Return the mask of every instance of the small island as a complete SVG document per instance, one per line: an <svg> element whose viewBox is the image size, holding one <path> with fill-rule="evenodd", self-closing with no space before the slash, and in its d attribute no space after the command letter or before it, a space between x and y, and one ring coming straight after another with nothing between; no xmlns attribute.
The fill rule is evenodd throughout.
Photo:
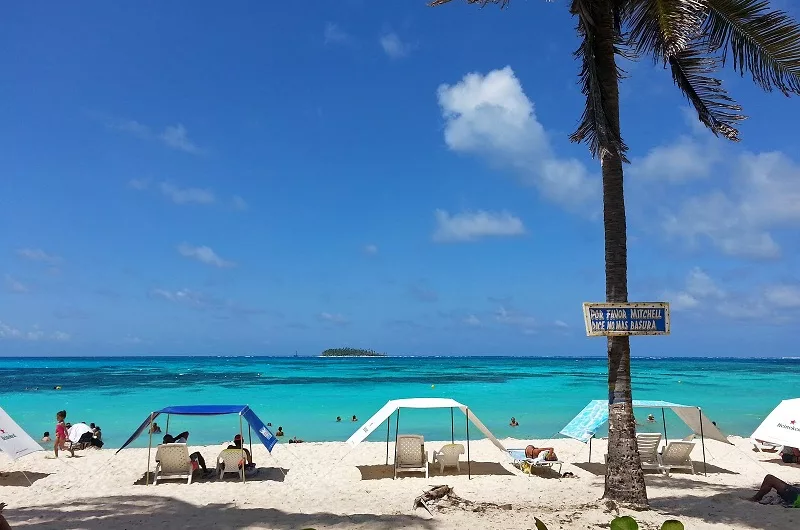
<svg viewBox="0 0 800 530"><path fill-rule="evenodd" d="M371 349L347 348L335 348L327 349L321 353L321 357L385 357L386 354L377 352Z"/></svg>

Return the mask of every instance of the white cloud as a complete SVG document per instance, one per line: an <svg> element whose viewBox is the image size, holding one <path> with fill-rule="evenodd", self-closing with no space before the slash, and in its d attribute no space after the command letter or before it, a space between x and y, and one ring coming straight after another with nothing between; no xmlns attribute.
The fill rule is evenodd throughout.
<svg viewBox="0 0 800 530"><path fill-rule="evenodd" d="M159 136L159 139L165 144L171 148L193 154L198 154L202 151L188 138L186 128L180 123L174 126L167 126Z"/></svg>
<svg viewBox="0 0 800 530"><path fill-rule="evenodd" d="M478 317L473 314L471 314L464 318L462 322L466 325L472 327L477 327L481 326L481 321Z"/></svg>
<svg viewBox="0 0 800 530"><path fill-rule="evenodd" d="M493 163L512 168L524 184L535 186L543 196L563 206L574 209L591 201L599 202L600 178L591 174L579 160L559 158L553 151L547 133L535 115L533 103L525 93L510 66L484 74L469 73L455 85L442 84L437 90L438 100L445 122L445 143L454 151L485 156Z"/></svg>
<svg viewBox="0 0 800 530"><path fill-rule="evenodd" d="M781 250L770 231L780 228L796 226L800 219L800 167L781 152L756 154L743 154L735 160L735 178L730 192L714 191L706 195L690 198L675 212L670 213L665 217L663 228L668 236L684 239L692 245L707 239L726 255L759 258L775 258L781 255Z"/></svg>
<svg viewBox="0 0 800 530"><path fill-rule="evenodd" d="M29 291L28 287L19 281L14 278L9 274L5 274L4 278L5 280L6 287L10 292L17 293L26 293Z"/></svg>
<svg viewBox="0 0 800 530"><path fill-rule="evenodd" d="M180 188L168 182L161 182L159 185L161 192L177 204L186 204L190 203L199 204L210 204L215 202L216 198L213 192L207 189L193 188Z"/></svg>
<svg viewBox="0 0 800 530"><path fill-rule="evenodd" d="M682 136L676 141L668 145L658 146L650 150L645 157L633 160L630 168L626 169L626 173L632 176L650 180L665 181L675 183L709 177L714 167L720 159L721 154L715 138L704 141L694 137Z"/></svg>
<svg viewBox="0 0 800 530"><path fill-rule="evenodd" d="M60 257L55 255L49 254L41 249L26 248L22 248L15 251L19 257L33 261L38 261L53 264L60 263L63 259Z"/></svg>
<svg viewBox="0 0 800 530"><path fill-rule="evenodd" d="M503 305L501 305L495 313L495 318L497 322L513 327L520 328L524 334L534 334L537 321L535 317L510 309Z"/></svg>
<svg viewBox="0 0 800 530"><path fill-rule="evenodd" d="M436 221L436 227L432 236L434 241L441 242L473 241L485 237L516 236L525 234L525 228L521 219L507 212L490 212L480 210L476 212L467 212L450 215L446 210L437 209L435 213Z"/></svg>
<svg viewBox="0 0 800 530"><path fill-rule="evenodd" d="M556 320L555 322L554 320L554 325L559 328L568 328L569 326L567 323L561 320Z"/></svg>
<svg viewBox="0 0 800 530"><path fill-rule="evenodd" d="M142 191L148 189L150 184L150 179L131 179L128 183L128 187L137 190Z"/></svg>
<svg viewBox="0 0 800 530"><path fill-rule="evenodd" d="M341 314L334 314L327 312L322 312L318 315L318 319L322 321L341 326L349 323L349 320Z"/></svg>
<svg viewBox="0 0 800 530"><path fill-rule="evenodd" d="M353 42L354 38L335 23L331 22L327 22L324 29L323 36L324 44L347 44Z"/></svg>
<svg viewBox="0 0 800 530"><path fill-rule="evenodd" d="M164 299L172 302L184 304L195 307L205 307L209 305L209 302L206 296L201 293L188 289L182 289L174 291L165 290L160 288L158 289L154 289L150 292L151 296Z"/></svg>
<svg viewBox="0 0 800 530"><path fill-rule="evenodd" d="M142 139L151 140L157 140L171 148L193 154L201 154L202 150L193 142L188 138L188 134L184 125L179 123L175 125L168 125L162 131L157 133L150 127L134 120L110 120L108 124L108 128L128 133Z"/></svg>
<svg viewBox="0 0 800 530"><path fill-rule="evenodd" d="M195 259L203 263L221 268L232 267L236 265L234 263L223 259L214 252L210 247L204 246L193 246L186 243L182 243L177 248L178 252L185 257Z"/></svg>
<svg viewBox="0 0 800 530"><path fill-rule="evenodd" d="M783 285L774 285L766 288L764 294L765 301L772 306L779 309L800 309L800 284L796 285L791 285L785 284Z"/></svg>
<svg viewBox="0 0 800 530"><path fill-rule="evenodd" d="M69 334L59 331L52 334L48 334L39 329L35 325L31 331L24 331L0 321L0 339L31 341L47 340L56 341L68 341L71 337Z"/></svg>
<svg viewBox="0 0 800 530"><path fill-rule="evenodd" d="M247 202L239 195L234 195L232 199L232 204L235 210L244 211L248 210L249 206Z"/></svg>
<svg viewBox="0 0 800 530"><path fill-rule="evenodd" d="M402 41L400 37L394 32L389 32L381 35L379 42L386 55L393 59L397 59L405 57L413 50L413 46L410 44Z"/></svg>
<svg viewBox="0 0 800 530"><path fill-rule="evenodd" d="M664 299L670 302L670 309L676 311L680 311L698 308L705 302L712 300L720 300L725 298L726 294L714 281L708 274L698 267L694 267L689 273L685 281L685 285L682 289L675 291L668 291L663 294Z"/></svg>
<svg viewBox="0 0 800 530"><path fill-rule="evenodd" d="M363 252L368 255L376 255L378 252L378 247L374 244L368 244L363 247Z"/></svg>

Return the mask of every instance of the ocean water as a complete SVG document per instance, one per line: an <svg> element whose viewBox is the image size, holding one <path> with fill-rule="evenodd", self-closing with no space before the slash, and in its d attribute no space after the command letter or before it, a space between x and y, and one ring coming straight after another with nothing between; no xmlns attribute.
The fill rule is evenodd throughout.
<svg viewBox="0 0 800 530"><path fill-rule="evenodd" d="M283 428L289 438L293 436L309 441L343 441L361 424L349 421L353 414L364 421L390 399L410 397L450 397L467 405L499 437L548 439L555 436L591 400L607 397L605 358L419 357L385 358L163 357L124 358L0 358L0 405L36 438L46 431L54 432L56 411L66 408L69 422L94 422L102 427L107 447L119 447L151 411L170 405L205 404L248 404L264 421ZM727 434L749 436L761 421L781 400L798 396L799 359L672 359L633 359L632 364L634 399L658 399L699 406ZM240 429L235 416L197 418L172 417L169 432L190 431L192 444L214 444L229 440ZM399 431L420 433L430 440L450 438L450 414L447 410L419 411L403 411ZM670 433L685 434L685 428L678 418L666 411ZM456 413L455 438L465 438L464 416ZM386 436L380 428L370 439L379 440ZM519 421L521 427L509 427L511 415ZM133 445L147 445L146 436ZM156 421L165 428L165 416ZM647 424L642 429L661 429Z"/></svg>

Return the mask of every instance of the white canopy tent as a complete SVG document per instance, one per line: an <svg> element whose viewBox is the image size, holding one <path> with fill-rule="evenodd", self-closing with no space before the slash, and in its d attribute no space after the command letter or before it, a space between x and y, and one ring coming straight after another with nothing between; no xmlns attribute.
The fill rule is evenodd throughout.
<svg viewBox="0 0 800 530"><path fill-rule="evenodd" d="M0 407L0 450L7 454L13 460L37 451L43 451L43 448L32 438Z"/></svg>
<svg viewBox="0 0 800 530"><path fill-rule="evenodd" d="M751 436L752 441L766 442L779 446L787 446L796 448L800 448L800 398L784 400L772 411Z"/></svg>
<svg viewBox="0 0 800 530"><path fill-rule="evenodd" d="M505 448L480 420L470 411L469 407L449 398L409 398L389 401L360 427L346 442L352 449L363 441L382 424L386 422L387 427L386 448L386 462L388 466L389 452L390 422L391 415L395 413L395 445L396 445L399 426L400 410L404 408L413 409L424 409L449 408L451 413L451 442L454 442L454 410L458 409L465 415L466 425L468 475L471 479L469 426L470 422L474 425L497 447L502 451L506 452Z"/></svg>

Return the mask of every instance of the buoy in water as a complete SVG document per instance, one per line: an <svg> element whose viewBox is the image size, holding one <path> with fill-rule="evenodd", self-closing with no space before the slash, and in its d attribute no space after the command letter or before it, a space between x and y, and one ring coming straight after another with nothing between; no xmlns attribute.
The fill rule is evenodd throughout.
<svg viewBox="0 0 800 530"><path fill-rule="evenodd" d="M435 388L435 384L434 386L432 383L431 388Z"/></svg>
<svg viewBox="0 0 800 530"><path fill-rule="evenodd" d="M60 386L56 386L55 385L54 390L61 390L62 387Z"/></svg>

